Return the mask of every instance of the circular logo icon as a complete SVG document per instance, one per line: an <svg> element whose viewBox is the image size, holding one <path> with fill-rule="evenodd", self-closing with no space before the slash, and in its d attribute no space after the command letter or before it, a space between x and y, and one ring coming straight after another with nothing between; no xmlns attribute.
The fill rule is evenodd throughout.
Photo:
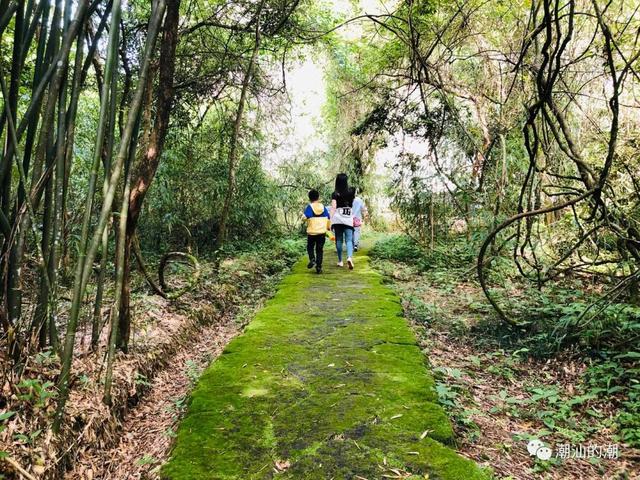
<svg viewBox="0 0 640 480"><path fill-rule="evenodd" d="M552 449L548 447L541 441L537 439L531 439L527 445L527 449L530 455L531 456L535 456L542 460L549 460L552 455Z"/></svg>

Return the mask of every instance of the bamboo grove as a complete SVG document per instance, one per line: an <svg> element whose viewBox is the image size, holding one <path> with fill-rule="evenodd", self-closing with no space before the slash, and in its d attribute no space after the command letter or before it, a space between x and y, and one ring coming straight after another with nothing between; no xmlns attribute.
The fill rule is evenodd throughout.
<svg viewBox="0 0 640 480"><path fill-rule="evenodd" d="M92 347L97 348L102 337L107 339L103 402L111 403L112 372L117 350L128 350L131 327L130 296L131 258L137 244L136 229L147 193L157 171L176 104L185 123L196 117L199 107L216 103L235 106L229 143L238 144L245 105L259 82L256 64L262 37L271 54L279 56L294 35L294 13L300 2L212 2L169 0L126 2L119 0L71 1L1 0L0 85L2 89L0 136L3 142L0 160L0 270L2 307L0 311L3 345L2 361L11 362L18 378L28 356L39 350L48 349L60 356L61 367L56 386L58 406L54 421L54 432L63 424L79 325L90 326ZM76 132L88 112L82 110L83 98L98 95L99 101L88 164L80 164ZM229 154L228 205L234 193L237 147ZM227 227L223 212L217 246L224 244ZM84 197L80 205L69 205L78 185ZM106 295L107 283L113 281L113 295ZM115 264L114 278L109 278L109 263ZM88 300L88 284L95 285ZM166 296L160 287L154 285L157 293Z"/></svg>

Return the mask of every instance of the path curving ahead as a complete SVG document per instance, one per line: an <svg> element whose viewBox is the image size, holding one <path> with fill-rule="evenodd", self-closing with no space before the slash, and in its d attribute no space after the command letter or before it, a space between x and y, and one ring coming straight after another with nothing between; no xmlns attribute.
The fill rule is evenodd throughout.
<svg viewBox="0 0 640 480"><path fill-rule="evenodd" d="M490 477L472 462L459 456L449 446L453 441L452 428L433 391L433 382L413 333L403 318L398 298L369 266L367 256L359 254L354 271L334 267L332 255L326 255L325 273L321 275L306 269L306 260L300 260L281 284L275 296L202 376L192 396L187 414L180 426L172 457L162 470L163 477L173 480L263 479L328 480L397 478L459 480L485 479Z"/></svg>

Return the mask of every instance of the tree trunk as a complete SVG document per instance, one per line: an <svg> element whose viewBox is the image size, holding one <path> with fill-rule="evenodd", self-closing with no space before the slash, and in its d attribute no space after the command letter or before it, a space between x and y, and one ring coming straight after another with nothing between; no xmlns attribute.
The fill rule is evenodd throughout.
<svg viewBox="0 0 640 480"><path fill-rule="evenodd" d="M181 0L169 0L163 26L163 35L160 49L159 66L159 82L156 95L156 116L144 154L136 166L131 184L126 231L124 239L124 253L123 257L124 265L121 299L119 310L118 347L127 352L130 333L130 276L132 244L144 200L155 176L163 150L175 96L174 81L176 48L178 43L179 12Z"/></svg>

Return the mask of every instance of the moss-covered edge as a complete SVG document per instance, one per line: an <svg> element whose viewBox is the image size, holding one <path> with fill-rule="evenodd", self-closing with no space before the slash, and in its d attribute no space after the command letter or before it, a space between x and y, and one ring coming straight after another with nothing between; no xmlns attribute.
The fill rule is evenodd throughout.
<svg viewBox="0 0 640 480"><path fill-rule="evenodd" d="M276 474L273 466L278 460L288 461L290 466L277 473L278 477L299 479L352 478L357 474L367 478L380 478L383 463L414 473L447 480L491 478L489 474L445 445L453 443L453 432L445 413L437 403L432 380L414 336L402 315L399 299L369 266L367 255L359 255L354 273L325 266L325 274L318 276L307 271L303 258L282 281L276 294L249 325L244 333L229 344L220 358L207 369L192 396L188 412L179 429L172 458L162 469L162 477L173 480L197 479L273 478Z"/></svg>

